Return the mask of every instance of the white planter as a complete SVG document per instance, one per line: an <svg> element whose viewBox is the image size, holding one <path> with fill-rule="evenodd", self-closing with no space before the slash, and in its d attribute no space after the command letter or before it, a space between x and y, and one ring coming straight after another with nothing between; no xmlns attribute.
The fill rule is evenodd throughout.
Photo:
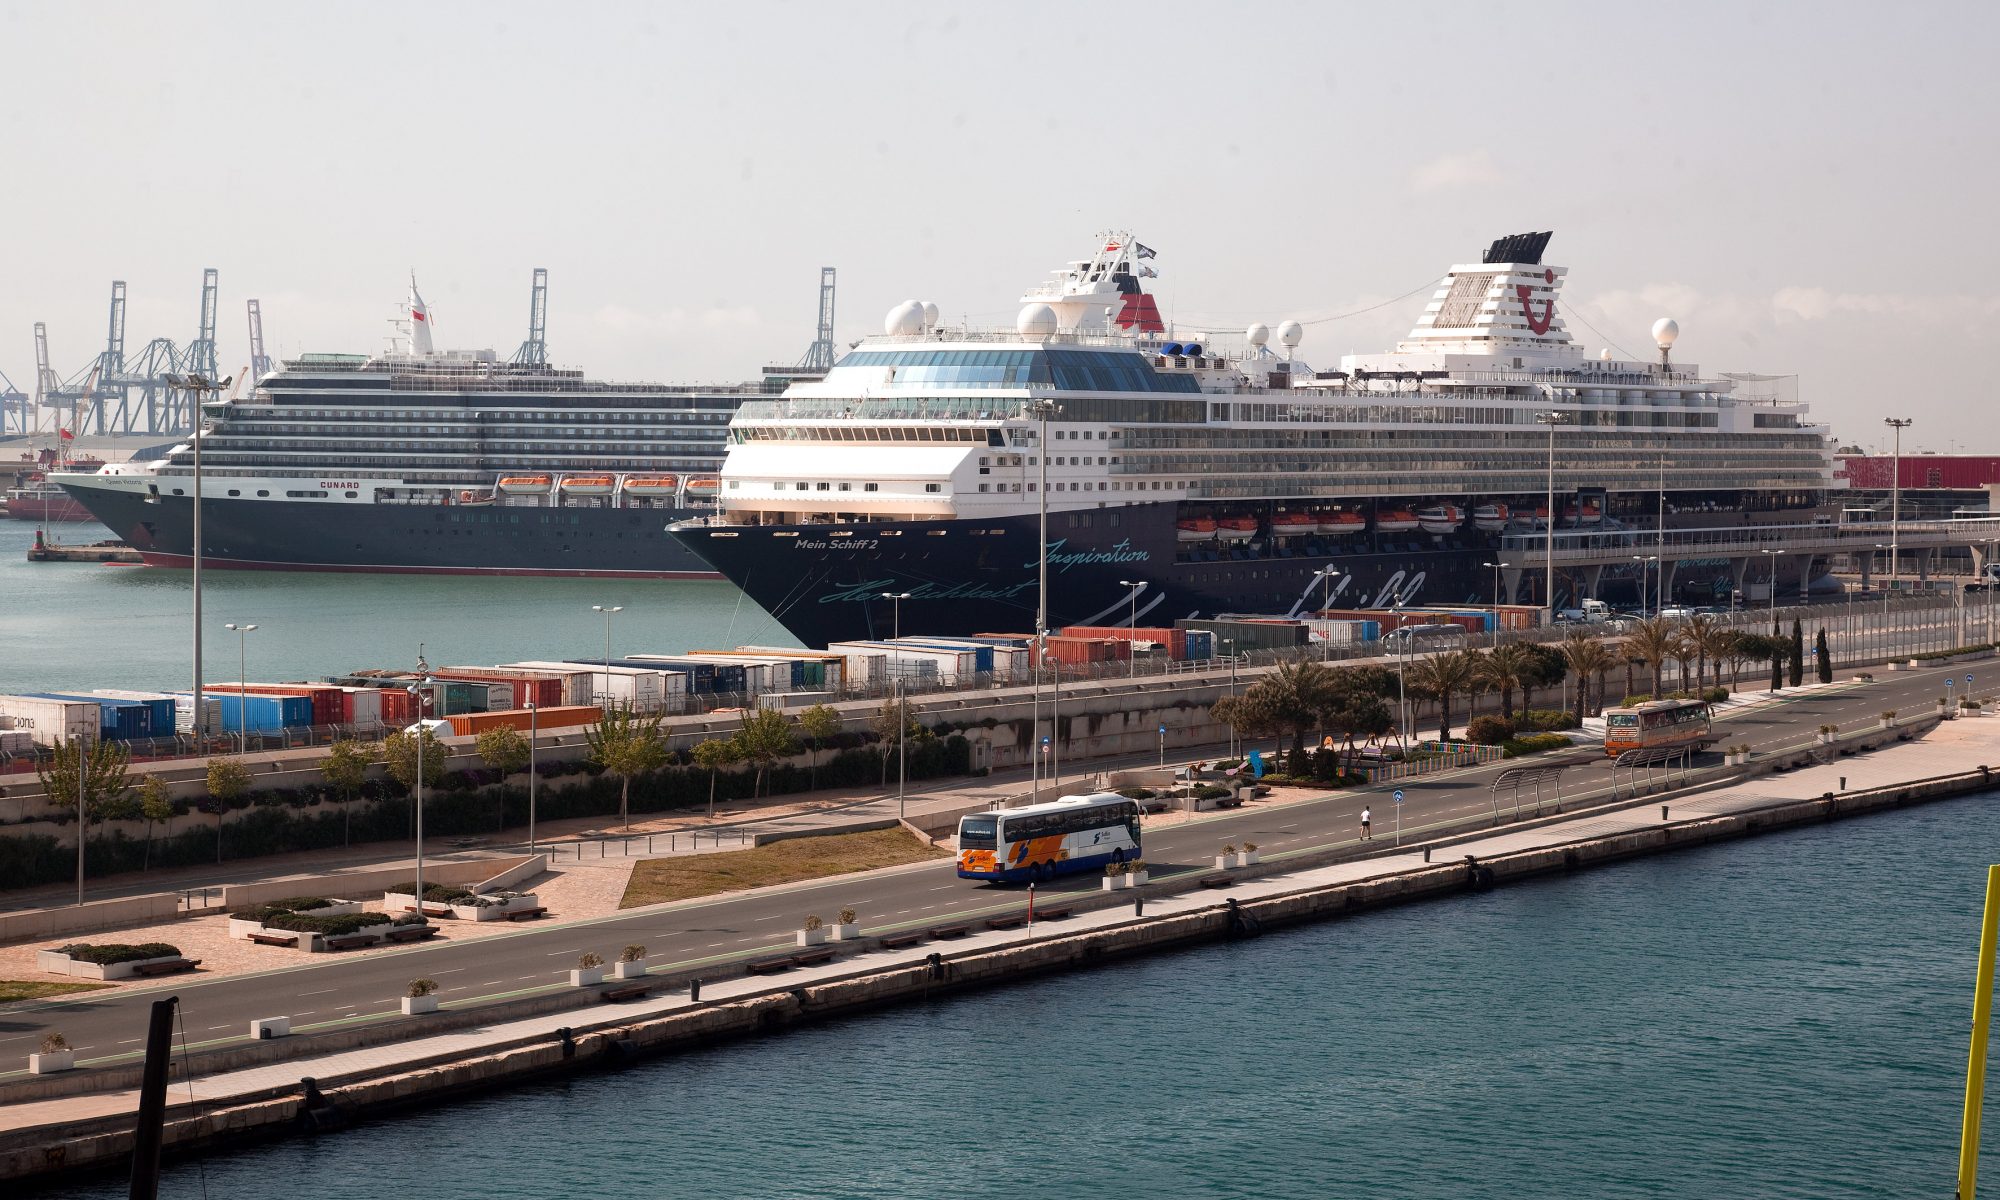
<svg viewBox="0 0 2000 1200"><path fill-rule="evenodd" d="M435 1012L439 1006L439 996L429 995L416 997L406 996L401 999L401 1010L404 1015L416 1015Z"/></svg>
<svg viewBox="0 0 2000 1200"><path fill-rule="evenodd" d="M647 962L643 959L633 961L620 961L613 964L614 978L621 980L631 980L645 977L647 973Z"/></svg>
<svg viewBox="0 0 2000 1200"><path fill-rule="evenodd" d="M1243 866L1252 865L1261 862L1261 851L1245 851L1239 855L1239 866Z"/></svg>
<svg viewBox="0 0 2000 1200"><path fill-rule="evenodd" d="M1145 871L1130 873L1124 877L1128 881L1126 887L1137 887L1145 885L1149 879L1149 872Z"/></svg>
<svg viewBox="0 0 2000 1200"><path fill-rule="evenodd" d="M67 974L70 961L68 956L56 950L37 950L36 955L36 965L38 970L51 973Z"/></svg>
<svg viewBox="0 0 2000 1200"><path fill-rule="evenodd" d="M253 1020L251 1024L251 1035L254 1040L260 1040L285 1037L289 1035L289 1016Z"/></svg>
<svg viewBox="0 0 2000 1200"><path fill-rule="evenodd" d="M1215 858L1216 868L1220 870L1225 870L1232 869L1236 864L1236 856L1233 854L1220 854Z"/></svg>
<svg viewBox="0 0 2000 1200"><path fill-rule="evenodd" d="M858 939L861 935L859 922L853 923L835 924L831 926L833 939L837 941L846 941Z"/></svg>
<svg viewBox="0 0 2000 1200"><path fill-rule="evenodd" d="M228 937L235 939L247 939L251 934L263 931L263 925L261 921L235 918L231 917L228 921Z"/></svg>
<svg viewBox="0 0 2000 1200"><path fill-rule="evenodd" d="M43 970L85 979L116 980L135 977L139 967L149 964L178 961L181 956L167 956L110 964L99 964L71 958L57 951L37 951L37 963Z"/></svg>
<svg viewBox="0 0 2000 1200"><path fill-rule="evenodd" d="M579 987L596 985L603 981L603 968L573 969L569 972L570 984Z"/></svg>
<svg viewBox="0 0 2000 1200"><path fill-rule="evenodd" d="M384 893L383 899L383 908L385 912L395 916L405 915L405 910L417 907L415 895L404 893ZM454 911L454 906L441 902L434 901L426 903L427 915L438 916Z"/></svg>
<svg viewBox="0 0 2000 1200"><path fill-rule="evenodd" d="M51 1053L32 1053L28 1056L29 1062L29 1069L32 1074L46 1074L74 1069L74 1051L65 1050Z"/></svg>
<svg viewBox="0 0 2000 1200"><path fill-rule="evenodd" d="M1100 889L1107 892L1119 890L1124 886L1124 876L1115 876L1107 875L1102 878Z"/></svg>
<svg viewBox="0 0 2000 1200"><path fill-rule="evenodd" d="M820 944L827 940L828 934L827 928L823 926L817 929L799 929L796 934L797 944L802 947L808 947Z"/></svg>

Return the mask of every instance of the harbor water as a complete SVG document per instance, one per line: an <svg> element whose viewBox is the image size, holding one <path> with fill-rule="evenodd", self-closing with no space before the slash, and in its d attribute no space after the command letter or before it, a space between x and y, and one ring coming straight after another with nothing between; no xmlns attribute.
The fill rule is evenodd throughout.
<svg viewBox="0 0 2000 1200"><path fill-rule="evenodd" d="M253 681L302 680L369 667L411 668L420 650L432 665L489 664L516 660L587 658L604 653L605 621L592 605L622 605L611 626L613 654L733 647L740 644L798 645L792 635L725 582L264 572L204 571L206 679L238 678L238 636L223 627L228 622L258 625L242 648ZM191 684L191 572L148 567L26 562L36 529L30 521L0 522L0 693L90 688L185 689ZM52 525L51 534L66 544L84 544L113 536L94 522Z"/></svg>
<svg viewBox="0 0 2000 1200"><path fill-rule="evenodd" d="M337 1200L390 1196L983 1197L1118 1195L1188 1198L1465 1197L1883 1197L1951 1194L1984 868L2000 845L2000 805L1989 795L1704 849L861 1017L562 1083L466 1099L316 1140L296 1140L170 1167L162 1197L298 1195ZM121 1195L122 1182L63 1190L71 1198Z"/></svg>

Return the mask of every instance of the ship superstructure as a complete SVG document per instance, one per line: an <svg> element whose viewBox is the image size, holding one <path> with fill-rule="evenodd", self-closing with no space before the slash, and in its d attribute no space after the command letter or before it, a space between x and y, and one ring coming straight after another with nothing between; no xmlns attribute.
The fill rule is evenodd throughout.
<svg viewBox="0 0 2000 1200"><path fill-rule="evenodd" d="M1735 382L1671 360L1672 322L1658 325L1659 361L1593 356L1571 339L1559 312L1564 269L1543 264L1546 233L1498 239L1479 262L1452 266L1408 336L1387 354L1345 356L1337 369L1315 370L1300 356L1301 324L1253 325L1239 337L1175 334L1143 287L1156 255L1123 233L1027 295L1013 330L952 329L937 322L935 306L912 301L889 313L884 333L851 349L822 380L797 383L780 399L747 401L732 421L718 514L680 528L682 540L810 644L881 632L889 609L881 593L903 594L903 627L939 632L1030 630L1036 601L1036 527L1045 500L1050 515L1051 623L1130 621L1135 590L1139 621L1229 612L1289 612L1322 595L1342 603L1491 601L1488 564L1502 535L1547 528L1552 424L1557 528L1641 528L1698 522L1807 520L1832 482L1826 431L1805 421L1805 405L1737 396ZM1514 578L1517 602L1540 603L1539 578Z"/></svg>

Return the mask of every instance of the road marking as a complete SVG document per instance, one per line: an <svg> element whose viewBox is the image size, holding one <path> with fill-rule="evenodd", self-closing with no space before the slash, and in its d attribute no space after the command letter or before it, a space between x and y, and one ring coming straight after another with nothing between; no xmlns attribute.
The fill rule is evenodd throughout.
<svg viewBox="0 0 2000 1200"><path fill-rule="evenodd" d="M454 973L463 971L468 968L446 968L433 971L432 974Z"/></svg>
<svg viewBox="0 0 2000 1200"><path fill-rule="evenodd" d="M142 1040L135 1038L123 1040L117 1043L119 1045L130 1045L137 1044Z"/></svg>
<svg viewBox="0 0 2000 1200"><path fill-rule="evenodd" d="M231 1026L226 1024L210 1025L207 1030L211 1031L221 1029L230 1028ZM79 1047L80 1050L83 1047Z"/></svg>
<svg viewBox="0 0 2000 1200"><path fill-rule="evenodd" d="M571 948L550 953L545 956L560 956L580 953L581 948Z"/></svg>
<svg viewBox="0 0 2000 1200"><path fill-rule="evenodd" d="M769 921L784 919L786 914L774 914L774 915L763 917L753 919L753 923L759 923Z"/></svg>
<svg viewBox="0 0 2000 1200"><path fill-rule="evenodd" d="M338 989L325 989L317 991L300 993L301 998L314 995L329 994Z"/></svg>
<svg viewBox="0 0 2000 1200"><path fill-rule="evenodd" d="M958 886L957 884L949 884L942 887L930 889L932 892L951 890L957 890Z"/></svg>

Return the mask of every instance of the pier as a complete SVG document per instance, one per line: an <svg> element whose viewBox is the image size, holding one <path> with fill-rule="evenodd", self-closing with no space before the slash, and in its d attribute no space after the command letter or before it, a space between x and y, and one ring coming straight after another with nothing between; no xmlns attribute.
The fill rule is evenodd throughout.
<svg viewBox="0 0 2000 1200"><path fill-rule="evenodd" d="M105 540L81 546L64 545L38 529L34 545L25 553L29 562L65 562L139 564L143 561L139 552L121 541Z"/></svg>

